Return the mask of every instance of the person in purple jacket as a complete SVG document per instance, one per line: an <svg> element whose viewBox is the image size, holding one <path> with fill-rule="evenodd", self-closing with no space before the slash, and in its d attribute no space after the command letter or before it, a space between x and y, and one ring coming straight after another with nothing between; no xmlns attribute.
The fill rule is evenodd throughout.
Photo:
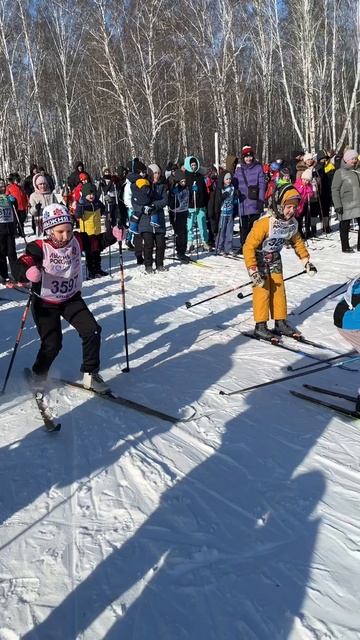
<svg viewBox="0 0 360 640"><path fill-rule="evenodd" d="M247 145L242 148L241 159L241 163L237 165L235 173L239 194L239 206L240 234L241 246L244 245L246 238L252 227L254 222L259 218L263 211L266 185L265 176L260 162L255 159L254 152L251 146Z"/></svg>

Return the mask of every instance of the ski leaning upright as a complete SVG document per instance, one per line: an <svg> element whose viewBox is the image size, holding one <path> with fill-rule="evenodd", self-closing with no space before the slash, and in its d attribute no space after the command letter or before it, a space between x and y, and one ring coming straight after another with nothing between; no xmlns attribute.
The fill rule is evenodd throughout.
<svg viewBox="0 0 360 640"><path fill-rule="evenodd" d="M51 378L56 384L56 382L79 389L90 394L96 395L99 397L119 405L127 407L141 413L155 417L174 424L180 422L190 422L195 416L196 411L192 406L193 412L190 416L184 418L180 417L176 417L132 400L127 399L116 395L111 392L103 394L92 389L86 389L82 384L62 378Z"/></svg>
<svg viewBox="0 0 360 640"><path fill-rule="evenodd" d="M44 423L45 428L49 432L58 432L61 428L61 424L57 422L52 413L45 400L44 393L38 390L34 389L32 372L29 368L24 368L24 374L25 378L32 393L40 414Z"/></svg>

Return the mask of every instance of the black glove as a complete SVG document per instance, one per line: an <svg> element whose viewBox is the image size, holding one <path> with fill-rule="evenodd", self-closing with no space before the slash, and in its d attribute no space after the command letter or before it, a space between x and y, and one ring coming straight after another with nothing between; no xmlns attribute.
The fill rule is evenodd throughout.
<svg viewBox="0 0 360 640"><path fill-rule="evenodd" d="M309 261L305 264L305 269L308 275L310 276L314 276L317 272L317 268Z"/></svg>
<svg viewBox="0 0 360 640"><path fill-rule="evenodd" d="M263 213L264 209L264 202L260 200L258 202L258 206L257 213L261 215Z"/></svg>
<svg viewBox="0 0 360 640"><path fill-rule="evenodd" d="M338 216L342 216L343 214L343 207L337 207L339 208L335 208L335 212Z"/></svg>
<svg viewBox="0 0 360 640"><path fill-rule="evenodd" d="M37 215L41 217L42 207L41 203L37 203L35 206L36 212L37 210Z"/></svg>

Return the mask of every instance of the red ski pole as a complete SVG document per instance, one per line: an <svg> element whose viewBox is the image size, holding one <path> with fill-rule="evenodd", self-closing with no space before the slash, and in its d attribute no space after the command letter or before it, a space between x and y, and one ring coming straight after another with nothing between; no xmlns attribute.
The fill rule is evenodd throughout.
<svg viewBox="0 0 360 640"><path fill-rule="evenodd" d="M20 327L18 332L14 346L13 351L7 372L5 378L1 392L1 395L5 393L6 386L11 372L16 353L22 337L24 329L29 312L32 298L32 292L30 292L27 302L22 315Z"/></svg>

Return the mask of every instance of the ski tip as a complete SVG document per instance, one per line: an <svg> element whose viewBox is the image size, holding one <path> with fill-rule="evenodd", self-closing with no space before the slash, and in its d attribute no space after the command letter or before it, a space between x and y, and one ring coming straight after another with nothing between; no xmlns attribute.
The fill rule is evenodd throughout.
<svg viewBox="0 0 360 640"><path fill-rule="evenodd" d="M192 303L188 301L184 303L186 304L185 305L187 309L191 307L192 305Z"/></svg>
<svg viewBox="0 0 360 640"><path fill-rule="evenodd" d="M179 412L179 419L178 417L179 422L184 421L184 422L188 422L194 419L197 413L197 412L194 406L190 405L187 406L182 408Z"/></svg>

